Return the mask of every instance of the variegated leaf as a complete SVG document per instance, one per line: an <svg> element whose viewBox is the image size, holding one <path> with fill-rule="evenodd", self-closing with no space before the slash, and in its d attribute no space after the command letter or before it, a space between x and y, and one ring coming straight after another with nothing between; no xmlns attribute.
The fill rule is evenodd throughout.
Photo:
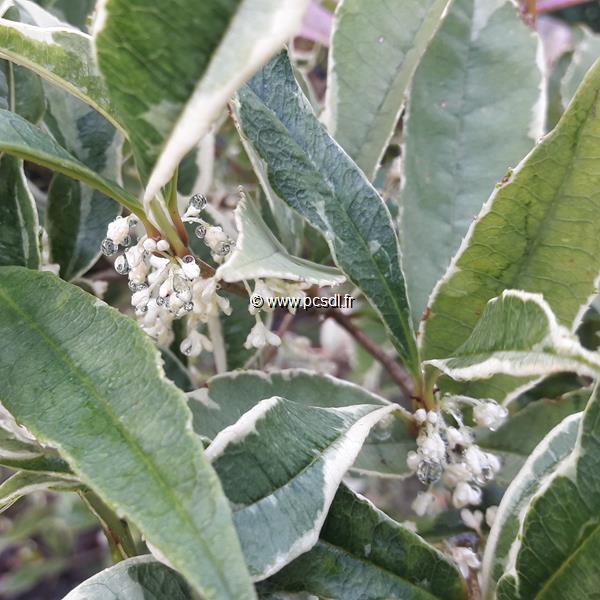
<svg viewBox="0 0 600 600"><path fill-rule="evenodd" d="M183 577L173 570L150 556L141 556L128 559L101 571L72 590L63 600L105 600L109 598L128 600L138 599L175 600L192 600L194 597Z"/></svg>
<svg viewBox="0 0 600 600"><path fill-rule="evenodd" d="M98 59L112 97L124 120L132 142L138 168L147 185L144 201L151 201L170 180L180 161L207 132L237 88L299 29L308 0L234 0L227 2L216 0L172 0L168 3L158 0L104 0L99 3L94 28Z"/></svg>
<svg viewBox="0 0 600 600"><path fill-rule="evenodd" d="M52 181L48 193L46 216L46 228L48 232L52 260L60 265L60 275L69 280L83 275L99 258L101 242L106 235L107 225L121 213L120 206L101 192L61 174L56 174ZM116 181L120 181L121 157L123 137L102 115L76 98L53 86L46 85L46 95L48 103L48 111L45 122L57 141L74 156L88 167L104 177Z"/></svg>
<svg viewBox="0 0 600 600"><path fill-rule="evenodd" d="M42 9L37 7L40 12L34 15L38 23L42 21L50 25L40 26L0 19L0 57L32 70L41 77L64 89L103 114L115 127L120 127L117 112L111 102L103 79L96 65L95 61L92 38L79 30L58 21Z"/></svg>
<svg viewBox="0 0 600 600"><path fill-rule="evenodd" d="M424 359L443 359L452 355L471 334L488 300L511 288L542 293L561 325L572 328L597 290L597 281L600 270L600 238L597 234L600 223L600 162L596 143L600 134L600 60L588 75L575 98L555 129L547 135L496 190L471 228L444 278L438 284L431 299L428 318L422 325L420 340Z"/></svg>
<svg viewBox="0 0 600 600"><path fill-rule="evenodd" d="M212 439L223 429L229 426L263 399L276 395L306 406L333 408L363 404L385 406L390 404L383 398L347 381L301 369L290 369L267 374L257 371L234 372L216 376L207 381L207 386L188 394L190 408L194 416L194 430L205 438ZM384 420L374 427L352 467L353 471L388 477L403 477L410 474L406 463L407 453L416 449L415 436L410 432L410 416L397 405L395 416Z"/></svg>
<svg viewBox="0 0 600 600"><path fill-rule="evenodd" d="M140 204L134 196L122 188L116 183L100 175L77 159L61 146L49 135L10 111L0 110L0 151L46 167L80 181L105 194L138 215L143 215Z"/></svg>
<svg viewBox="0 0 600 600"><path fill-rule="evenodd" d="M330 505L343 476L352 465L371 429L383 418L395 410L395 405L358 405L340 408L321 408L306 406L276 396L261 401L247 412L234 424L219 432L205 452L219 476L225 492L232 506L234 521L250 573L255 580L261 580L275 573L316 543ZM265 535L270 530L274 535Z"/></svg>
<svg viewBox="0 0 600 600"><path fill-rule="evenodd" d="M541 295L508 289L498 298L490 300L469 339L448 358L428 360L425 364L436 368L456 380L467 380L486 379L499 374L521 377L540 376L569 371L590 377L600 377L600 354L586 350L569 330L559 324L556 317Z"/></svg>
<svg viewBox="0 0 600 600"><path fill-rule="evenodd" d="M408 369L418 375L420 369L401 267L399 245L389 212L383 201L355 164L328 134L318 121L295 79L287 54L281 53L260 70L239 92L233 108L244 135L267 166L269 182L275 193L325 236L336 263L349 279L360 288L381 316L401 357Z"/></svg>
<svg viewBox="0 0 600 600"><path fill-rule="evenodd" d="M337 7L329 55L328 82L324 120L330 132L368 177L373 178L385 149L397 124L404 101L405 92L415 69L429 41L441 22L443 13L449 3L448 0L406 0L389 3L364 0L342 0Z"/></svg>
<svg viewBox="0 0 600 600"><path fill-rule="evenodd" d="M0 484L0 512L4 511L15 502L25 495L36 492L52 490L71 491L80 488L81 484L75 480L45 473L37 473L20 471L14 474Z"/></svg>
<svg viewBox="0 0 600 600"><path fill-rule="evenodd" d="M19 265L34 269L38 269L40 262L39 235L38 215L34 199L28 187L23 168L23 162L13 156L5 154L0 157L0 266Z"/></svg>
<svg viewBox="0 0 600 600"><path fill-rule="evenodd" d="M572 600L592 597L597 593L600 577L597 567L597 559L600 548L600 528L598 516L600 512L600 491L598 474L600 470L600 437L597 432L600 419L600 388L597 384L581 420L574 448L570 455L556 464L552 472L539 484L539 477L535 477L537 489L520 509L516 536L509 550L504 572L497 585L496 597L501 600L551 599ZM511 494L506 501L515 497Z"/></svg>
<svg viewBox="0 0 600 600"><path fill-rule="evenodd" d="M493 597L493 591L507 564L511 548L516 543L524 513L533 496L545 486L557 467L570 457L576 440L581 420L581 412L570 416L554 427L533 451L505 493L494 520L485 549L482 568L483 584L487 597Z"/></svg>
<svg viewBox="0 0 600 600"><path fill-rule="evenodd" d="M218 268L216 275L228 282L232 282L262 278L276 278L321 286L332 286L342 284L346 279L342 273L335 268L324 266L290 255L285 248L275 237L264 222L260 214L251 202L245 196L239 203L235 211L235 217L238 235L234 250L225 263Z"/></svg>
<svg viewBox="0 0 600 600"><path fill-rule="evenodd" d="M480 14L484 3L477 0L455 0L417 68L409 93L403 133L401 209L401 241L404 268L413 319L418 324L434 286L443 275L466 233L494 186L532 147L543 131L545 104L542 90L543 76L537 62L539 39L522 20L513 2L506 0L485 18Z"/></svg>
<svg viewBox="0 0 600 600"><path fill-rule="evenodd" d="M456 568L443 554L411 531L394 521L364 498L355 494L342 485L336 495L317 544L274 576L259 586L259 590L273 593L309 593L312 597L351 600L381 599L462 600L467 597L465 581Z"/></svg>

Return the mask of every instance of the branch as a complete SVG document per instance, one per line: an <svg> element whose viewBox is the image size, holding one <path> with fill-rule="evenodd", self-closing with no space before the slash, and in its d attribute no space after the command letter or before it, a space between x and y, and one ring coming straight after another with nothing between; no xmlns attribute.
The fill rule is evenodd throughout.
<svg viewBox="0 0 600 600"><path fill-rule="evenodd" d="M325 316L333 319L343 328L372 356L384 367L390 376L399 386L408 397L411 397L413 393L413 383L411 378L407 371L395 360L395 358L387 353L365 333L354 324L348 316L335 309L329 309L324 312Z"/></svg>

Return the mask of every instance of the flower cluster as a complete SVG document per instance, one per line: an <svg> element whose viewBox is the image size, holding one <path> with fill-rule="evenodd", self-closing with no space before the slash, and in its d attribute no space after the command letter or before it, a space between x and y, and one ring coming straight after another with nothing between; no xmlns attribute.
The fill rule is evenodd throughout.
<svg viewBox="0 0 600 600"><path fill-rule="evenodd" d="M480 504L482 495L481 487L492 480L501 467L499 459L493 454L484 451L474 443L474 437L471 428L464 425L462 415L458 405L462 403L472 405L474 419L478 425L492 429L497 428L507 416L507 410L491 400L479 400L463 397L450 397L442 400L439 411L426 411L421 408L414 413L413 417L419 428L417 439L417 450L409 453L407 457L407 465L417 476L421 482L429 486L441 480L451 492L452 504L459 509ZM435 499L433 494L429 491L419 494L413 506L417 514L424 515L430 509ZM448 415L455 425L448 424L443 415Z"/></svg>
<svg viewBox="0 0 600 600"><path fill-rule="evenodd" d="M108 226L107 235L100 248L106 256L115 256L114 268L117 272L128 277L132 293L131 303L143 329L161 345L169 345L173 339L173 321L186 316L187 334L180 347L182 353L191 357L198 356L203 350L212 351L212 341L198 330L200 324L206 323L222 314L231 315L231 308L228 300L217 293L221 285L216 277L203 277L198 263L192 255L180 257L173 254L168 241L147 236L136 217L118 217ZM244 344L247 349L260 349L267 345L279 346L282 340L264 324L261 314L273 312L274 308L270 306L268 300L277 296L304 298L309 284L302 282L291 282L273 278L254 280L254 290L244 281L249 297L259 296L263 302L260 308L250 301L248 311L255 316L256 321ZM218 264L223 262L231 253L235 243L220 227L211 225L200 216L207 207L207 199L200 193L192 197L182 218L183 222L195 224L195 234L209 249L213 260ZM287 309L294 314L296 309L291 304Z"/></svg>
<svg viewBox="0 0 600 600"><path fill-rule="evenodd" d="M189 356L198 356L203 350L212 351L211 341L197 330L198 325L217 317L220 313L231 314L229 300L218 295L219 285L215 277L203 277L196 259L191 255L178 257L171 254L169 242L163 239L156 240L145 235L138 236L139 222L135 217L119 217L109 225L106 238L102 244L102 252L108 256L117 255L114 266L118 273L128 276L130 288L132 292L131 303L143 329L161 345L169 345L173 339L172 325L174 320L187 316L187 335L181 344L181 352Z"/></svg>

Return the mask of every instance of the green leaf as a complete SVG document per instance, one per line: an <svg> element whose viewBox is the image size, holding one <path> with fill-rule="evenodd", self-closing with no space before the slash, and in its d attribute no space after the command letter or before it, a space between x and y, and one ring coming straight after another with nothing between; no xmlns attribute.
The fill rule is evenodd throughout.
<svg viewBox="0 0 600 600"><path fill-rule="evenodd" d="M522 519L522 511L527 507L533 496L541 490L558 466L568 459L574 447L581 420L581 412L566 418L552 429L531 454L505 493L495 518L484 552L482 570L483 588L490 597L497 581L501 576L509 558L510 549L517 540Z"/></svg>
<svg viewBox="0 0 600 600"><path fill-rule="evenodd" d="M244 134L268 167L268 180L275 193L325 235L337 264L353 283L359 286L381 315L390 332L396 348L409 368L416 372L418 360L400 264L399 244L386 206L361 172L322 127L296 82L287 55L282 53L265 66L238 94L234 109Z"/></svg>
<svg viewBox="0 0 600 600"><path fill-rule="evenodd" d="M571 328L596 290L595 284L600 270L600 238L597 234L600 226L600 163L598 159L597 142L600 131L600 61L590 72L574 100L554 131L544 138L494 193L471 228L444 278L439 282L430 301L430 315L423 325L421 339L424 359L449 357L470 336L488 300L511 288L541 293L562 325Z"/></svg>
<svg viewBox="0 0 600 600"><path fill-rule="evenodd" d="M208 380L207 386L188 394L190 408L194 416L193 426L196 432L208 439L213 439L220 431L236 422L240 417L263 399L278 396L303 405L327 408L334 408L365 404L381 406L390 405L385 399L349 382L303 369L291 369L267 374L259 371L234 372L216 376ZM353 466L353 470L376 475L403 476L409 474L406 463L407 454L417 446L409 428L407 414L396 405L397 417L385 420L373 428Z"/></svg>
<svg viewBox="0 0 600 600"><path fill-rule="evenodd" d="M57 448L77 476L111 507L132 521L146 538L205 598L254 598L254 594L243 561L227 505L217 477L204 458L200 440L191 430L191 416L183 393L165 379L160 368L158 351L134 322L85 292L50 275L17 268L3 268L0 277L0 396L7 410L41 441Z"/></svg>
<svg viewBox="0 0 600 600"><path fill-rule="evenodd" d="M590 395L590 390L584 390L569 393L555 399L541 399L530 403L526 407L512 415L495 431L484 430L478 431L476 437L478 446L501 457L502 468L495 478L495 482L509 484L514 478L523 465L526 459L532 454L536 447L549 432L562 421L570 415L584 410Z"/></svg>
<svg viewBox="0 0 600 600"><path fill-rule="evenodd" d="M564 77L572 61L573 55L573 51L565 51L550 69L547 79L547 89L548 101L545 130L547 132L552 130L557 124L564 111L565 107L563 101L562 92L561 88Z"/></svg>
<svg viewBox="0 0 600 600"><path fill-rule="evenodd" d="M584 26L580 26L575 29L573 34L576 39L573 55L562 81L561 89L561 93L564 106L567 106L574 96L578 88L585 77L589 69L592 68L597 59L600 54L600 35L596 33Z"/></svg>
<svg viewBox="0 0 600 600"><path fill-rule="evenodd" d="M59 173L53 178L48 194L46 217L46 228L48 232L52 261L60 264L62 277L68 280L76 278L86 272L98 259L102 240L106 237L107 225L120 214L120 206L102 193ZM46 95L50 107L45 121L57 141L74 156L93 171L108 179L118 181L120 177L121 157L123 138L111 124L99 113L63 91L47 85Z"/></svg>
<svg viewBox="0 0 600 600"><path fill-rule="evenodd" d="M28 187L23 168L23 162L12 156L4 155L0 157L0 266L18 265L37 270L40 264L39 233L38 217L34 199Z"/></svg>
<svg viewBox="0 0 600 600"><path fill-rule="evenodd" d="M304 221L301 216L290 208L274 191L269 183L267 174L268 168L255 149L242 134L239 128L239 124L235 122L244 150L248 157L261 186L267 204L277 229L280 241L291 254L300 254L304 237Z"/></svg>
<svg viewBox="0 0 600 600"><path fill-rule="evenodd" d="M383 598L460 600L467 597L465 583L457 569L444 555L411 531L403 527L372 505L369 501L341 486L332 505L318 542L314 548L294 561L259 587L272 592L307 592L321 598L342 598L346 600L374 600Z"/></svg>
<svg viewBox="0 0 600 600"><path fill-rule="evenodd" d="M476 0L455 0L417 69L410 89L404 129L401 241L408 292L414 321L418 324L434 286L444 274L467 231L497 181L529 151L543 131L544 103L541 94L542 74L537 66L538 40L521 18L512 2L503 2L482 24Z"/></svg>
<svg viewBox="0 0 600 600"><path fill-rule="evenodd" d="M82 486L77 481L70 478L64 478L43 473L17 472L4 481L0 484L0 512L5 510L22 497L33 492L53 490L70 491L75 490Z"/></svg>
<svg viewBox="0 0 600 600"><path fill-rule="evenodd" d="M578 598L589 598L596 594L600 583L600 578L597 568L597 557L600 550L600 529L598 517L600 510L599 472L600 468L600 438L597 433L600 416L600 389L597 384L581 421L575 446L571 454L559 463L533 494L528 504L520 510L518 537L511 547L504 573L497 584L497 598L543 599L556 598L567 600Z"/></svg>
<svg viewBox="0 0 600 600"><path fill-rule="evenodd" d="M486 379L498 374L520 377L540 376L569 371L593 378L600 376L600 354L586 350L569 330L558 323L548 304L541 295L514 290L507 290L499 297L489 301L471 335L449 358L426 361L425 364L436 368L456 380Z"/></svg>
<svg viewBox="0 0 600 600"><path fill-rule="evenodd" d="M71 0L37 0L37 3L44 7L55 15L60 19L69 23L85 31L88 19L95 8L96 0L78 0L76 3Z"/></svg>
<svg viewBox="0 0 600 600"><path fill-rule="evenodd" d="M206 451L206 455L219 475L226 495L231 503L234 521L250 573L255 580L261 580L276 572L315 544L331 503L344 474L352 465L371 428L394 410L396 406L358 405L340 408L320 408L307 406L275 396L261 401L247 412L234 424L218 433ZM270 531L277 534L266 535Z"/></svg>
<svg viewBox="0 0 600 600"><path fill-rule="evenodd" d="M329 78L324 119L332 135L356 162L369 179L373 178L385 149L397 124L404 101L404 95L414 71L429 41L441 22L448 0L412 0L388 3L366 3L361 0L343 0L337 7L329 57Z"/></svg>
<svg viewBox="0 0 600 600"><path fill-rule="evenodd" d="M104 570L82 583L65 596L63 600L105 600L109 597L118 600L148 599L183 600L192 600L193 596L184 579L175 571L157 561L152 556L142 556L128 559Z"/></svg>
<svg viewBox="0 0 600 600"><path fill-rule="evenodd" d="M163 367L165 371L165 375L180 389L185 392L189 392L193 390L193 385L190 374L186 368L179 359L175 353L166 348L161 348L161 357L163 361Z"/></svg>
<svg viewBox="0 0 600 600"><path fill-rule="evenodd" d="M43 20L44 27L0 19L0 57L30 69L44 79L64 89L101 113L116 127L121 128L116 111L111 102L104 82L95 62L92 37L59 21L39 7L33 19L41 25Z"/></svg>
<svg viewBox="0 0 600 600"><path fill-rule="evenodd" d="M43 472L48 474L59 475L65 475L71 472L66 462L60 458L54 450L43 448L33 441L26 441L16 436L0 425L0 465L23 471Z"/></svg>
<svg viewBox="0 0 600 600"><path fill-rule="evenodd" d="M32 123L37 123L43 116L45 108L44 92L40 78L29 70L6 61L0 61L0 108L13 111Z"/></svg>
<svg viewBox="0 0 600 600"><path fill-rule="evenodd" d="M55 141L52 137L15 114L4 110L0 110L0 150L10 154L46 167L80 181L101 192L120 203L136 214L143 214L138 200L114 182L101 176L74 157Z"/></svg>
<svg viewBox="0 0 600 600"><path fill-rule="evenodd" d="M131 139L139 171L148 184L144 199L149 202L170 180L181 160L209 130L236 89L295 34L309 0L203 0L174 0L168 3L158 0L113 0L100 4L94 27L98 60L113 99L123 118Z"/></svg>
<svg viewBox="0 0 600 600"><path fill-rule="evenodd" d="M216 276L227 282L236 282L264 278L276 278L322 286L333 286L342 284L346 279L337 269L321 265L290 255L265 224L259 212L247 198L243 196L234 212L238 236L234 249L227 261L218 268Z"/></svg>

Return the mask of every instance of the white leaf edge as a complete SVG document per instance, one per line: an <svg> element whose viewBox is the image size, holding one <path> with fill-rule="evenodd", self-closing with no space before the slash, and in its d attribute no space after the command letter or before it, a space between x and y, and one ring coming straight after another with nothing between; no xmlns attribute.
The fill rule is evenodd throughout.
<svg viewBox="0 0 600 600"><path fill-rule="evenodd" d="M320 120L334 139L339 125L338 108L339 104L339 89L334 48L333 39L339 24L339 13L345 9L345 0L340 0L336 8L330 38L327 73L333 74L329 79L326 91L323 111ZM403 100L398 107L394 122L388 134L380 152L372 173L365 173L369 181L373 181L379 169L379 165L392 138L398 122L406 103L406 96L413 76L420 61L416 61L408 78ZM433 39L452 4L453 0L439 0L439 5L435 3L435 8L430 8L421 25L431 18L431 13L439 13L438 26L430 33L429 42ZM427 43L421 51L421 59L427 47ZM406 59L413 49L407 52ZM386 96L390 93L388 88Z"/></svg>
<svg viewBox="0 0 600 600"><path fill-rule="evenodd" d="M68 81L59 77L39 63L31 61L19 54L0 47L0 57L30 70L44 79L73 95L100 113L127 138L127 134L123 127L112 114L77 87ZM75 37L79 37L90 45L90 58L94 56L91 36L77 29L72 28L65 23L58 26L44 27L11 21L1 18L0 26L15 30L24 37L39 43L61 46L54 41L53 33L64 33ZM100 72L93 74L100 77Z"/></svg>
<svg viewBox="0 0 600 600"><path fill-rule="evenodd" d="M347 278L335 268L322 266L303 259L291 256L271 232L254 206L244 195L243 195L234 212L236 226L239 233L234 250L226 262L217 269L216 277L227 282L236 282L261 278L275 278L308 283L321 286L333 286L343 284ZM263 256L255 256L257 248L266 252ZM269 260L280 262L277 266L270 266ZM262 248L255 242L260 239Z"/></svg>
<svg viewBox="0 0 600 600"><path fill-rule="evenodd" d="M155 197L163 186L169 182L181 160L209 130L228 100L245 81L298 31L310 0L242 0L240 5L206 71L183 110L164 146L160 156L150 176L144 196L145 203ZM106 21L106 7L102 3L94 30L96 36ZM233 47L240 61L233 70L231 51ZM221 73L236 73L223 85ZM247 29L250 23L254 24L252 30ZM222 83L214 88L214 81Z"/></svg>
<svg viewBox="0 0 600 600"><path fill-rule="evenodd" d="M504 526L516 507L520 507L518 516L520 533L531 500L542 489L546 486L548 481L554 478L554 470L537 483L535 491L529 494L523 494L531 477L538 478L534 473L534 469L538 460L549 451L552 443L560 436L569 434L569 430L575 422L579 424L582 418L583 412L579 412L568 416L551 430L529 456L519 472L510 484L505 493L499 506L487 540L482 560L482 591L484 591L484 597L489 597L497 582L492 582L492 574L494 567L494 562L497 557L496 547ZM509 560L510 552L515 552L513 548L515 543L521 544L517 536L508 554L504 557L505 561ZM572 452L557 462L555 468L570 459Z"/></svg>
<svg viewBox="0 0 600 600"><path fill-rule="evenodd" d="M287 551L276 556L272 563L266 566L261 573L252 577L253 581L260 581L271 576L297 557L311 549L318 541L320 532L336 492L344 475L351 467L358 455L372 427L385 417L397 409L396 405L391 404L387 406L369 405L360 405L330 409L319 409L350 414L355 414L361 410L370 411L363 415L317 458L322 463L324 486L323 494L324 500L321 510L316 516L312 527L293 543ZM234 424L221 431L205 451L208 460L212 462L220 456L230 444L238 443L255 431L256 423L284 399L277 396L261 401L246 413Z"/></svg>
<svg viewBox="0 0 600 600"><path fill-rule="evenodd" d="M544 312L548 327L548 336L539 346L539 353L536 349L526 352L507 351L498 352L476 365L452 368L447 364L450 359L434 359L423 362L424 364L433 366L453 379L460 381L486 379L498 374L508 374L516 377L543 376L566 371L571 371L584 376L595 378L600 375L600 354L589 351L582 347L570 331L565 327L559 324L549 305L544 299L542 294L532 293L519 290L505 290L500 297L491 299L488 304L510 297L518 298L524 302L533 302ZM548 344L557 352L558 356L545 354L544 349Z"/></svg>

